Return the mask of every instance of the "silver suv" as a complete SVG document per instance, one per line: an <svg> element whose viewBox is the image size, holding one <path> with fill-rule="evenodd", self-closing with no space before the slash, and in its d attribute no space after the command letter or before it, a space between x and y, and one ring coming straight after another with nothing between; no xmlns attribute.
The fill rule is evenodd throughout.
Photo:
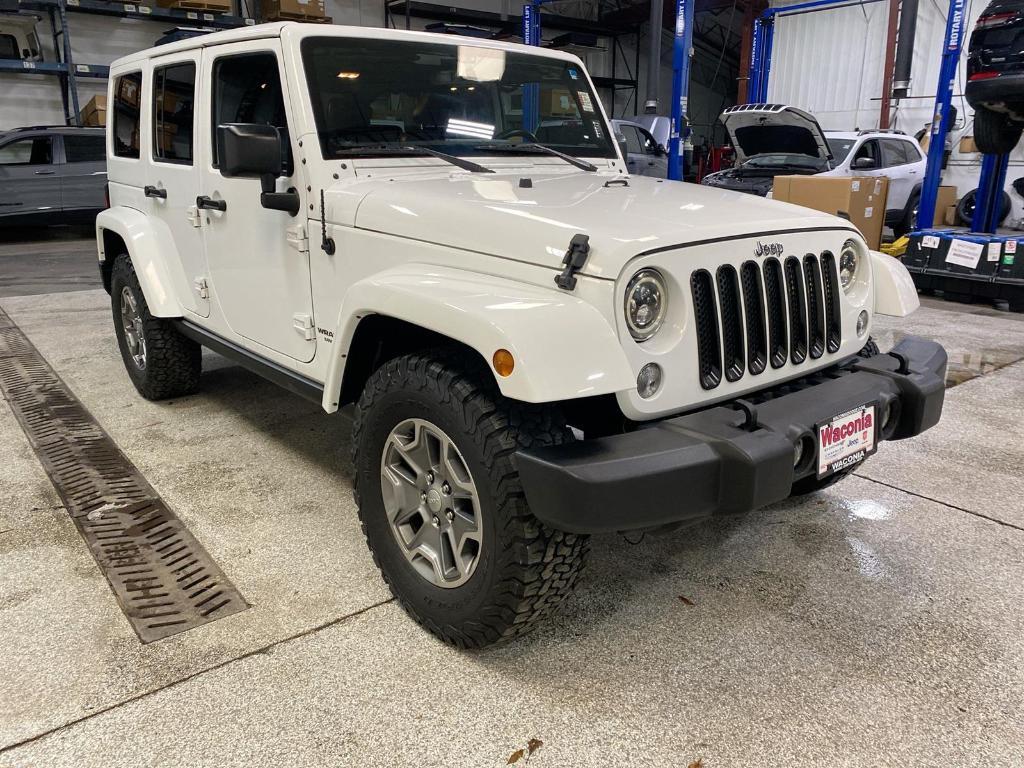
<svg viewBox="0 0 1024 768"><path fill-rule="evenodd" d="M100 128L37 126L0 133L0 226L22 226L40 223L55 224L91 223L99 212L105 208L106 160L104 130Z"/></svg>

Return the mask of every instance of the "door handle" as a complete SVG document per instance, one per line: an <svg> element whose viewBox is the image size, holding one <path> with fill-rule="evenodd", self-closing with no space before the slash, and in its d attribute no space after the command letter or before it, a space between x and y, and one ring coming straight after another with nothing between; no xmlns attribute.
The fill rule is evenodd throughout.
<svg viewBox="0 0 1024 768"><path fill-rule="evenodd" d="M42 170L34 172L34 175L54 175L55 171L49 170Z"/></svg>
<svg viewBox="0 0 1024 768"><path fill-rule="evenodd" d="M148 185L144 187L144 193L146 197L164 199L168 198L166 189L158 188L154 186Z"/></svg>
<svg viewBox="0 0 1024 768"><path fill-rule="evenodd" d="M196 206L200 209L209 209L223 212L227 210L227 204L225 200L215 200L207 196L198 196L196 199Z"/></svg>

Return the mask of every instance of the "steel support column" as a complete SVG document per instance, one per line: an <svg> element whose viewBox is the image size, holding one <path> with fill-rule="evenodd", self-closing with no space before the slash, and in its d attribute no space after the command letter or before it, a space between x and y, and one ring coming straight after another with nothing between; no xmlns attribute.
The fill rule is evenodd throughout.
<svg viewBox="0 0 1024 768"><path fill-rule="evenodd" d="M938 83L930 133L926 174L922 189L916 225L918 229L931 228L934 218L938 188L940 184L944 157L945 142L950 126L950 106L963 43L966 0L950 0Z"/></svg>
<svg viewBox="0 0 1024 768"><path fill-rule="evenodd" d="M676 14L673 49L673 79L668 167L668 179L682 180L685 171L682 154L688 131L688 96L690 73L690 53L692 46L693 25L695 0L676 0Z"/></svg>
<svg viewBox="0 0 1024 768"><path fill-rule="evenodd" d="M995 233L1000 222L1003 192L1008 169L1009 155L988 155L983 156L978 188L975 199L976 205L971 224L971 231L979 233Z"/></svg>

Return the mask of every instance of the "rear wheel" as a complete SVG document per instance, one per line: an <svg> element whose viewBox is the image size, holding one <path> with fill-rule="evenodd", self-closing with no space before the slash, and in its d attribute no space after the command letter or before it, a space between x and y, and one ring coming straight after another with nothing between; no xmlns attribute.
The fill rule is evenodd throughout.
<svg viewBox="0 0 1024 768"><path fill-rule="evenodd" d="M916 227L918 210L920 201L920 192L915 192L911 197L906 207L903 218L894 228L894 235L897 239L911 231Z"/></svg>
<svg viewBox="0 0 1024 768"><path fill-rule="evenodd" d="M1015 122L1006 114L995 112L983 107L977 107L975 111L974 124L974 136L976 145L981 152L987 154L1005 154L1011 152L1020 140L1024 127L1021 123Z"/></svg>
<svg viewBox="0 0 1024 768"><path fill-rule="evenodd" d="M169 320L152 316L130 259L125 253L115 259L111 277L111 299L115 332L126 370L139 393L148 400L159 400L191 394L197 391L201 370L201 346L181 334Z"/></svg>
<svg viewBox="0 0 1024 768"><path fill-rule="evenodd" d="M371 553L391 591L411 617L443 641L461 647L481 647L524 634L570 595L584 566L589 538L546 528L529 510L516 467L516 451L523 447L569 443L574 438L555 408L511 402L500 396L487 369L457 354L412 354L392 360L371 376L357 405L353 431L354 488L361 522Z"/></svg>

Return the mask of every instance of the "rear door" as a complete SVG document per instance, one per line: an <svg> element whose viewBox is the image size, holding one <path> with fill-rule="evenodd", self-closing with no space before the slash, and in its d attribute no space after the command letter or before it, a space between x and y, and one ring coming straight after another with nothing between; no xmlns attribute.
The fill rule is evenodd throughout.
<svg viewBox="0 0 1024 768"><path fill-rule="evenodd" d="M200 51L195 50L157 58L152 61L152 85L147 107L150 113L151 137L151 157L144 191L150 216L164 228L173 242L189 285L189 296L182 299L186 309L203 317L209 317L210 308L207 264L204 253L204 243L196 202L201 183L196 151L198 133L196 112L198 75L201 62Z"/></svg>
<svg viewBox="0 0 1024 768"><path fill-rule="evenodd" d="M55 158L53 137L47 133L13 138L0 146L0 217L17 220L32 218L61 211L61 189Z"/></svg>
<svg viewBox="0 0 1024 768"><path fill-rule="evenodd" d="M889 177L889 185L888 198L886 206L887 210L902 210L906 206L912 191L918 180L915 167L908 162L907 154L904 148L908 142L893 138L884 138L879 140L881 148L881 163L883 174Z"/></svg>
<svg viewBox="0 0 1024 768"><path fill-rule="evenodd" d="M85 133L66 133L59 136L63 146L63 163L60 174L62 206L65 214L80 212L86 213L100 210L105 207L104 188L106 181L106 160L105 137L102 131Z"/></svg>

